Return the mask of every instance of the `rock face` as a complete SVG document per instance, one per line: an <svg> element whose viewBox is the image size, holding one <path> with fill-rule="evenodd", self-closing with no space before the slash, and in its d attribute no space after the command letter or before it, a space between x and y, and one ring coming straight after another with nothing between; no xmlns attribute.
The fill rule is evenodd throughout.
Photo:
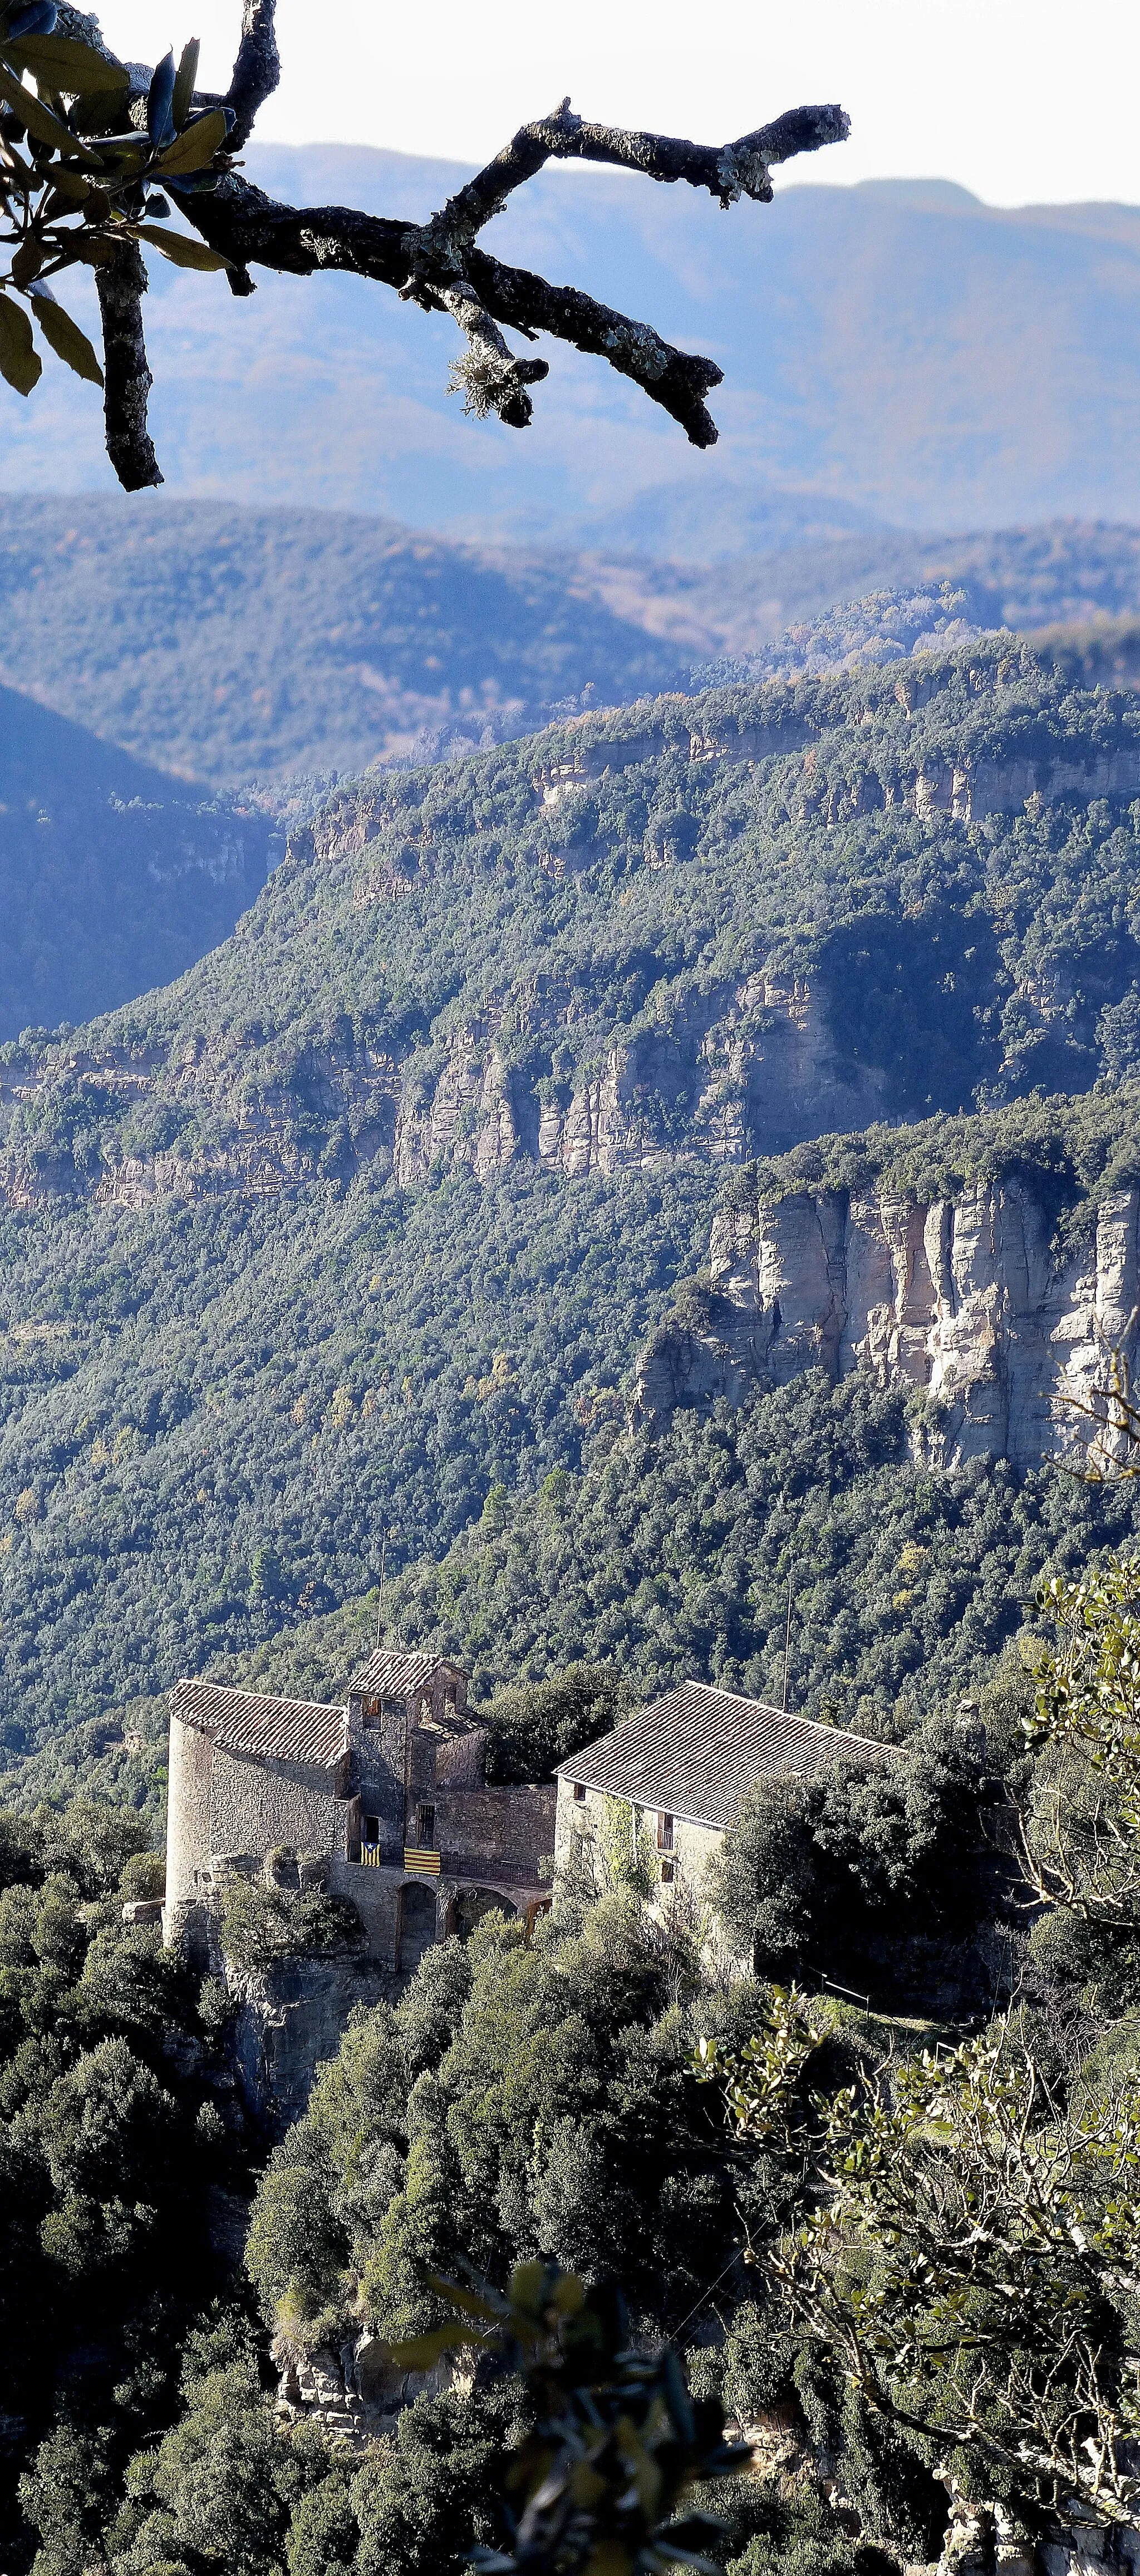
<svg viewBox="0 0 1140 2576"><path fill-rule="evenodd" d="M227 944L176 992L112 1023L0 1049L0 1199L18 1207L75 1196L132 1208L161 1197L264 1196L371 1168L409 1188L457 1167L487 1182L513 1164L576 1177L662 1170L680 1158L743 1164L822 1134L911 1120L1036 1088L1073 1093L1140 1061L1140 917L1132 901L1134 866L1109 810L1140 791L1140 715L1131 699L1069 691L1009 638L896 668L730 687L577 716L500 755L346 784L291 834L285 859ZM1087 884L1035 857L1012 912L1002 813L1039 819L1055 803L1089 806ZM1104 905L1096 937L1064 935ZM1118 825L1140 836L1140 804Z"/></svg>
<svg viewBox="0 0 1140 2576"><path fill-rule="evenodd" d="M327 1962L297 1958L263 1970L242 1972L220 1961L236 2005L230 2050L238 2085L247 2105L264 2128L279 2136L304 2113L318 2065L336 2054L353 2007L378 2001L393 1994L393 1980L357 1959Z"/></svg>
<svg viewBox="0 0 1140 2576"><path fill-rule="evenodd" d="M902 1385L927 1398L915 1432L933 1461L950 1465L978 1456L1009 1458L1019 1469L1085 1447L1095 1428L1071 1406L1105 1383L1110 1350L1134 1357L1140 1296L1140 1192L1129 1190L1102 1203L1094 1237L1063 1258L1054 1255L1052 1217L1030 1187L1017 1180L976 1184L959 1199L928 1202L820 1191L715 1218L711 1243L711 1293L689 1313L664 1322L642 1356L634 1402L635 1420L662 1428L679 1406L708 1409L719 1396L737 1404L756 1386L784 1383L805 1368L821 1367L833 1382L864 1366L879 1386Z"/></svg>

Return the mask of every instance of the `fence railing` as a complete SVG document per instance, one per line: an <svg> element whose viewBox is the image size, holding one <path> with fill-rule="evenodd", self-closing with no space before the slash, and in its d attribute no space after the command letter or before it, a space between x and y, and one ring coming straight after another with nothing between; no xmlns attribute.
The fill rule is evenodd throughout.
<svg viewBox="0 0 1140 2576"><path fill-rule="evenodd" d="M536 1887L542 1884L537 1863L482 1855L404 1846L401 1855L390 1853L386 1856L380 1843L361 1842L357 1865L375 1868L402 1868L406 1874L454 1879L491 1886Z"/></svg>

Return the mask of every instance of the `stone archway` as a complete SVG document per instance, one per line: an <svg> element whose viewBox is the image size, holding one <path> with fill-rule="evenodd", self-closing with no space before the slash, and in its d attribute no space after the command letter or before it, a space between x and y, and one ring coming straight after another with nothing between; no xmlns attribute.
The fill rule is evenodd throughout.
<svg viewBox="0 0 1140 2576"><path fill-rule="evenodd" d="M458 1891L449 1910L449 1929L463 1941L469 1939L477 1924L488 1912L499 1911L511 1918L518 1912L511 1900L499 1891L489 1887L466 1887Z"/></svg>
<svg viewBox="0 0 1140 2576"><path fill-rule="evenodd" d="M434 1944L437 1934L436 1886L412 1882L404 1885L400 1892L397 1964L400 1971L406 1974L413 1973L427 1949Z"/></svg>

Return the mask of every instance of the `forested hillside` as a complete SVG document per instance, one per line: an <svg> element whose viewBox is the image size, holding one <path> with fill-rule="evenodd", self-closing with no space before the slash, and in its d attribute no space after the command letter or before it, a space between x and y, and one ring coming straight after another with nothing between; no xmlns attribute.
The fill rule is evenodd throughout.
<svg viewBox="0 0 1140 2576"><path fill-rule="evenodd" d="M772 1688L787 1574L762 1463L781 1404L810 1450L818 1390L792 1388L722 1431L680 1421L658 1453L623 1446L627 1388L644 1338L703 1264L723 1171L760 1154L766 1191L881 1174L905 1196L1028 1172L1071 1247L1098 1199L1136 1178L1140 946L1134 921L1140 734L1130 702L1068 692L1019 648L999 641L872 671L657 701L427 772L394 773L340 793L315 817L230 941L169 989L60 1043L7 1048L4 1060L0 1642L10 1754L369 1591L386 1527L391 1567L452 1557L446 1579L417 1574L399 1616L462 1645L484 1689L580 1653L619 1656L648 1681L693 1664ZM887 1712L907 1693L943 1687L940 1640L968 1606L955 1656L1000 1644L1040 1564L1099 1508L1052 1481L939 1483L908 1468L905 1414L839 1390L835 1458L803 1487L843 1566L877 1567L843 1659L807 1622L796 1688ZM771 1163L776 1148L841 1123L828 1104L879 1113L875 1134ZM950 1591L893 1579L888 1556L927 1545L930 1513ZM1005 1105L900 1133L914 1109L966 1110L978 1095ZM689 1573L665 1572L674 1478ZM1088 1096L1042 1103L1038 1084Z"/></svg>
<svg viewBox="0 0 1140 2576"><path fill-rule="evenodd" d="M646 690L689 686L693 662L748 653L872 590L950 586L962 593L958 611L974 626L1030 628L1140 612L1140 535L1136 528L1067 521L961 537L903 531L829 535L784 509L758 537L739 519L729 560L677 563L641 555L448 540L374 517L155 497L142 512L118 495L52 498L0 495L0 678L144 759L215 785L359 769L382 757L404 758L420 738L520 734L560 703L623 704ZM810 646L792 638L779 663L802 661Z"/></svg>
<svg viewBox="0 0 1140 2576"><path fill-rule="evenodd" d="M513 1160L567 1172L653 1168L691 1150L708 1163L781 1150L820 1132L1122 1078L1140 1061L1140 951L1135 906L1140 800L1140 719L1130 699L1070 691L1019 646L997 639L903 665L641 703L435 769L375 776L335 794L304 829L234 937L180 982L52 1049L23 1049L0 1067L0 1146L9 1196L266 1190L369 1168L413 1185L440 1164L498 1170Z"/></svg>
<svg viewBox="0 0 1140 2576"><path fill-rule="evenodd" d="M679 651L605 606L575 559L446 542L385 520L316 511L235 510L226 502L163 500L140 510L121 496L52 498L23 494L0 500L0 675L133 752L213 785L363 766L411 746L423 729L465 720L478 743L484 723L514 712L515 724L591 685L602 704L671 683Z"/></svg>

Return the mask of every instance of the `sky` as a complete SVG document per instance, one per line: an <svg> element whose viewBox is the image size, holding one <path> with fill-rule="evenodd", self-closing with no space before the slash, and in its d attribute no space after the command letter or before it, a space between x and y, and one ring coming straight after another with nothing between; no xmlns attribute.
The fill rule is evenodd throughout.
<svg viewBox="0 0 1140 2576"><path fill-rule="evenodd" d="M950 178L995 205L1108 199L1140 203L1140 149L1134 111L1140 76L1140 14L1133 0L794 0L780 8L765 0L589 0L558 10L535 0L428 0L411 10L370 0L278 0L283 83L257 123L260 139L293 142L340 140L471 160L486 159L519 124L569 94L576 109L597 118L723 142L799 102L839 99L853 117L850 144L791 166L783 181L847 182L893 176ZM240 14L238 0L101 0L104 31L119 53L149 61L194 33L203 38L202 81L224 84Z"/></svg>

